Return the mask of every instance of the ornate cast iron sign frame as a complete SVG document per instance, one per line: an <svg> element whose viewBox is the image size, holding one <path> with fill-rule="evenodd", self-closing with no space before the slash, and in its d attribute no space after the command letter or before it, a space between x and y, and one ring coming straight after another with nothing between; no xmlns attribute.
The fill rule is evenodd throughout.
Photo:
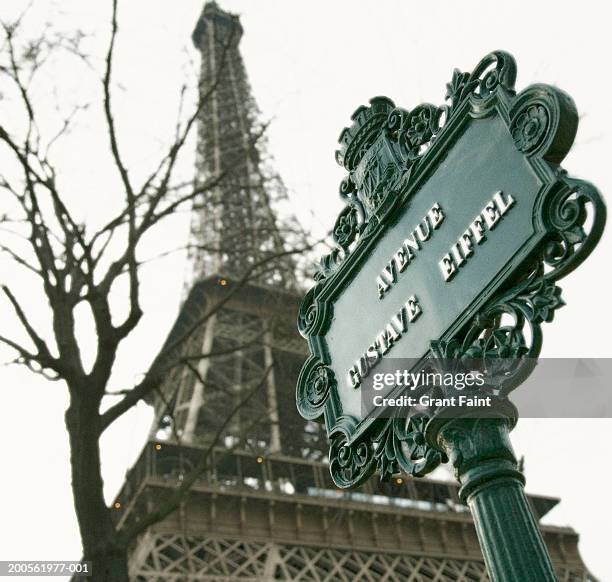
<svg viewBox="0 0 612 582"><path fill-rule="evenodd" d="M390 99L378 96L354 112L351 126L342 130L337 160L348 172L339 189L346 204L332 229L336 247L321 259L314 285L304 298L298 318L298 330L308 340L311 355L302 368L297 385L297 406L303 418L325 422L330 442L330 471L338 487L357 486L378 471L384 479L400 472L422 477L447 458L439 442L440 410L389 419L360 416L354 405L360 379L359 367L347 365L347 352L357 357L373 347L369 363L387 354L414 358L507 356L521 359L526 364L497 387L496 395L507 417L516 419L506 395L530 372L528 361L538 356L542 342L541 323L552 320L556 309L563 305L556 281L569 273L588 256L602 235L606 209L596 188L588 182L569 177L559 165L572 145L579 120L572 98L553 86L537 84L515 93L516 68L513 56L499 50L486 56L470 74L455 70L447 89L445 106L422 104L409 111L396 107ZM371 339L357 323L370 319L382 330L383 337L366 346ZM465 188L476 185L479 214L463 209L473 197ZM421 282L421 294L402 296L395 288ZM413 244L396 243L411 231ZM470 277L462 276L464 265L473 265ZM376 318L386 309L388 316L383 322ZM492 229L497 228L500 239L494 240ZM367 286L370 299L361 300ZM480 244L490 234L490 242Z"/></svg>

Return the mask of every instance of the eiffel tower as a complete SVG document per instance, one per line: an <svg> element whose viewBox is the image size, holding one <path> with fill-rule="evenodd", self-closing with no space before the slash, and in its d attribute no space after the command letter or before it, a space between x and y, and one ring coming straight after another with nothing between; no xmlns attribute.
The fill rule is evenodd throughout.
<svg viewBox="0 0 612 582"><path fill-rule="evenodd" d="M208 1L196 25L192 40L201 53L201 93L206 95L199 118L196 184L206 184L218 177L218 184L204 191L193 212L190 287L165 347L189 336L175 351L184 357L184 364L169 371L162 390L151 400L156 418L151 436L119 492L119 526L154 508L179 486L206 455L209 461L178 509L148 529L131 549L130 578L137 582L248 581L297 580L320 581L475 581L488 579L469 510L459 500L457 484L443 480L398 478L387 484L375 478L354 492L339 491L333 484L326 463L327 442L321 425L302 421L295 410L295 379L306 356L306 344L297 333L295 321L301 294L294 261L287 242L294 231L274 210L283 194L281 182L265 168L258 142L257 114L238 45L243 31L238 18ZM577 551L578 534L568 527L541 526L561 580L592 580ZM538 521L558 503L559 499L533 495L528 498ZM215 355L204 359L190 356L201 353Z"/></svg>

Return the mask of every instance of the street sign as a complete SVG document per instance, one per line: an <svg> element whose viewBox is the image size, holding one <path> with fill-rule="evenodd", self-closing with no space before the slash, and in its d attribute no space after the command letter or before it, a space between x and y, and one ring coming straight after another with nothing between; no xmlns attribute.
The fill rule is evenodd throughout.
<svg viewBox="0 0 612 582"><path fill-rule="evenodd" d="M486 56L471 73L454 72L447 86L446 105L421 104L409 111L399 108L387 97L376 97L353 113L351 126L342 130L337 160L348 172L339 189L345 205L334 226L335 249L321 259L314 286L305 296L298 319L299 330L308 341L311 355L302 368L297 387L297 406L304 419L324 421L330 438L330 470L337 486L346 487L362 484L376 470L387 478L401 470L420 477L433 469L444 457L444 453L432 445L426 434L433 417L420 414L401 419L384 419L362 413L361 384L379 368L384 358L473 357L537 358L541 345L541 323L552 320L555 310L563 304L556 281L574 269L592 250L602 234L606 211L598 192L590 183L570 178L559 165L571 147L579 121L573 99L557 88L539 83L515 93L516 66L512 56L499 50ZM503 399L522 376L518 374L497 395Z"/></svg>

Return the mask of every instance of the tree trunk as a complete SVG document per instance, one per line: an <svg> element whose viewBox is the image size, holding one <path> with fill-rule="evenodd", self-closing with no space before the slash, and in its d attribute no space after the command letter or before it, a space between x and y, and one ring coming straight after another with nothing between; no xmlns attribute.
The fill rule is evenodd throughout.
<svg viewBox="0 0 612 582"><path fill-rule="evenodd" d="M92 395L91 387L81 387L73 393L72 402L66 413L66 424L69 434L71 457L72 488L75 507L83 548L83 561L92 561L92 569L90 577L77 576L73 579L91 582L128 582L127 547L116 530L111 513L104 500L99 447L99 422L98 403ZM83 396L74 396L75 393Z"/></svg>
<svg viewBox="0 0 612 582"><path fill-rule="evenodd" d="M116 554L110 553L102 554L98 556L84 556L83 561L92 561L91 576L76 576L72 578L72 582L129 582L127 550L123 550L119 549Z"/></svg>

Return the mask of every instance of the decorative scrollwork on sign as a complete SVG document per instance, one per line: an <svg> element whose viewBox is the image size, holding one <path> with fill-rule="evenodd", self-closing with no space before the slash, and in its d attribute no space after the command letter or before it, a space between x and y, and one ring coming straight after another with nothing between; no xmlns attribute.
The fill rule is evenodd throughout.
<svg viewBox="0 0 612 582"><path fill-rule="evenodd" d="M307 292L302 301L300 307L297 320L297 325L299 333L305 338L315 335L325 333L332 317L333 309L333 305L319 300L318 295L321 289L321 285L316 285Z"/></svg>
<svg viewBox="0 0 612 582"><path fill-rule="evenodd" d="M297 322L298 330L303 337L307 337L310 333L317 320L318 308L315 297L316 293L316 287L312 287L307 293L301 303Z"/></svg>
<svg viewBox="0 0 612 582"><path fill-rule="evenodd" d="M494 51L482 59L471 73L463 72L455 68L450 82L446 85L447 91L445 96L448 101L448 117L450 118L468 98L481 99L486 99L499 87L510 93L514 93L514 86L516 78L516 66L513 56L503 51Z"/></svg>
<svg viewBox="0 0 612 582"><path fill-rule="evenodd" d="M376 444L374 456L376 460L376 469L382 480L388 480L394 475L402 472L415 477L425 476L441 463L447 461L446 456L430 446L425 437L425 429L429 418L423 414L416 414L405 417L398 414L386 421L383 429L375 440Z"/></svg>
<svg viewBox="0 0 612 582"><path fill-rule="evenodd" d="M336 389L337 383L334 373L329 367L315 358L311 358L303 368L298 379L298 385L296 399L297 406L300 413L303 417L312 420L318 420L323 414L323 409L329 396L331 391Z"/></svg>
<svg viewBox="0 0 612 582"><path fill-rule="evenodd" d="M370 444L363 442L348 444L345 435L340 433L331 440L329 457L330 459L330 472L333 480L336 485L341 488L347 488L359 486L372 476L375 466L374 461L373 448Z"/></svg>
<svg viewBox="0 0 612 582"><path fill-rule="evenodd" d="M471 94L479 98L487 98L499 87L513 93L516 79L516 64L514 59L510 54L503 51L494 51L482 59L476 67L466 83L466 88L462 95L462 99Z"/></svg>
<svg viewBox="0 0 612 582"><path fill-rule="evenodd" d="M478 86L478 79L473 79L470 73L462 72L458 69L455 69L450 82L446 84L447 91L445 97L449 103L448 107L448 111L451 115L455 111L462 102L465 96L471 94Z"/></svg>
<svg viewBox="0 0 612 582"><path fill-rule="evenodd" d="M542 263L538 263L524 280L493 301L474 318L468 330L462 338L455 338L449 341L432 341L432 351L437 358L449 360L454 359L469 362L468 368L473 368L476 363L479 369L484 372L487 379L487 388L497 395L505 396L522 382L532 371L542 346L541 323L552 321L556 310L565 304L561 298L561 290L552 280L545 277Z"/></svg>
<svg viewBox="0 0 612 582"><path fill-rule="evenodd" d="M592 251L602 236L606 219L606 208L597 189L589 182L568 177L564 170L559 170L560 181L564 187L551 192L544 202L542 214L545 227L549 231L549 236L543 247L542 260L551 270L545 274L545 278L558 280L573 271Z"/></svg>
<svg viewBox="0 0 612 582"><path fill-rule="evenodd" d="M402 472L418 478L430 472L442 462L448 462L445 454L431 447L425 437L425 428L429 419L424 415L418 414L407 418L397 415L393 418L385 420L377 436L369 443L363 441L349 444L343 431L332 438L330 449L330 471L335 484L341 488L358 486L364 482L376 471L384 482Z"/></svg>

